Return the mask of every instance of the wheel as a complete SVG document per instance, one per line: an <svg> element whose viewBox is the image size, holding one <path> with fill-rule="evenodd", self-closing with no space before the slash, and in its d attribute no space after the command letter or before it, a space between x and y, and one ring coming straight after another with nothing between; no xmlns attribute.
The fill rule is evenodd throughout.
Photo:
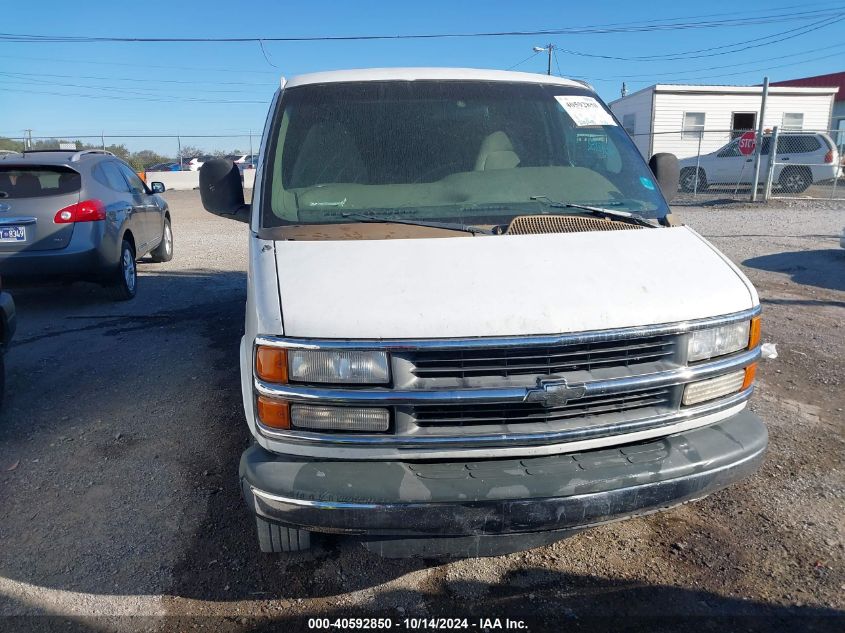
<svg viewBox="0 0 845 633"><path fill-rule="evenodd" d="M688 167L681 170L680 175L680 187L682 191L690 193L696 191L704 191L707 187L707 182L706 175L703 169L699 168L698 171L698 178L696 178L696 168ZM697 188L696 185L696 180L698 180Z"/></svg>
<svg viewBox="0 0 845 633"><path fill-rule="evenodd" d="M311 546L309 531L285 527L268 521L256 515L256 523L260 550L265 553L275 553L300 552L309 550Z"/></svg>
<svg viewBox="0 0 845 633"><path fill-rule="evenodd" d="M782 170L779 179L779 183L783 191L791 193L800 193L806 190L812 183L812 179L808 170L802 168L793 167Z"/></svg>
<svg viewBox="0 0 845 633"><path fill-rule="evenodd" d="M134 249L131 243L127 240L123 240L121 248L120 258L110 287L111 293L114 299L120 301L129 300L135 297L137 290L137 269Z"/></svg>
<svg viewBox="0 0 845 633"><path fill-rule="evenodd" d="M170 218L165 218L164 221L162 239L158 246L150 253L153 262L159 263L171 261L173 255L173 238Z"/></svg>

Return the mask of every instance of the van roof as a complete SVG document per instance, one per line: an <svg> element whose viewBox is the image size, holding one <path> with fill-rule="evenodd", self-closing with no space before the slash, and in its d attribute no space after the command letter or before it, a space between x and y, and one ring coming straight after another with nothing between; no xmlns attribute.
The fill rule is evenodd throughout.
<svg viewBox="0 0 845 633"><path fill-rule="evenodd" d="M311 73L296 76L287 81L282 77L281 84L282 88L323 83L396 80L401 81L428 80L466 80L538 83L592 88L584 82L565 78L541 74L484 69L424 67L417 68L383 68L353 69Z"/></svg>

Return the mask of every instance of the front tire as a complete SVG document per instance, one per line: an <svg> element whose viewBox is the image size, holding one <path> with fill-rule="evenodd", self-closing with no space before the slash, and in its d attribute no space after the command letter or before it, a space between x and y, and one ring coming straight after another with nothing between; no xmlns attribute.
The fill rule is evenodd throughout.
<svg viewBox="0 0 845 633"><path fill-rule="evenodd" d="M285 527L266 520L256 515L256 523L260 550L265 553L281 553L304 552L311 548L310 532L294 528Z"/></svg>
<svg viewBox="0 0 845 633"><path fill-rule="evenodd" d="M158 263L168 262L172 260L173 254L173 237L170 218L165 218L164 221L162 239L158 246L150 254L152 261Z"/></svg>
<svg viewBox="0 0 845 633"><path fill-rule="evenodd" d="M688 167L681 170L680 175L680 187L683 192L690 193L697 191L700 192L706 190L707 186L707 182L706 175L703 169L699 168L697 177L698 183L696 188L696 168Z"/></svg>
<svg viewBox="0 0 845 633"><path fill-rule="evenodd" d="M117 301L124 301L133 299L136 295L137 291L137 270L135 250L130 242L124 239L121 246L120 258L110 287L110 291L113 299Z"/></svg>

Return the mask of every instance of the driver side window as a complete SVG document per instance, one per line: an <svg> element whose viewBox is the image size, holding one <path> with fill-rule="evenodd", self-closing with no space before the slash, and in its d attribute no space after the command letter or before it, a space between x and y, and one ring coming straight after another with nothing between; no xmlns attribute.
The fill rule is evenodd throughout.
<svg viewBox="0 0 845 633"><path fill-rule="evenodd" d="M141 194L146 193L146 189L143 183L136 173L123 163L118 163L118 167L128 182L132 192L136 194Z"/></svg>
<svg viewBox="0 0 845 633"><path fill-rule="evenodd" d="M740 156L739 147L737 141L733 141L722 149L717 155L719 157L733 157Z"/></svg>

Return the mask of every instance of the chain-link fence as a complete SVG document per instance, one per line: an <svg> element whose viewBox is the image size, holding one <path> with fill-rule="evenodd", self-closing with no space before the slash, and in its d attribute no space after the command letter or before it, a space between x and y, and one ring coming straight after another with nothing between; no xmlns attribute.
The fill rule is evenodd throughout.
<svg viewBox="0 0 845 633"><path fill-rule="evenodd" d="M845 152L845 130L784 130L775 128L763 134L757 170L756 132L749 130L676 130L633 135L632 139L645 157L664 151L678 155L680 169L679 190L673 204L698 204L722 200L748 200L756 181L759 199L793 197L845 200L845 180L843 176L843 156ZM0 137L0 151L10 150L58 148L75 149L101 148L111 151L131 164L137 171L195 171L203 160L211 156L230 156L247 166L260 145L260 131L234 134L180 135L116 134L9 137ZM769 150L776 135L776 151L773 156Z"/></svg>
<svg viewBox="0 0 845 633"><path fill-rule="evenodd" d="M645 157L662 151L678 155L680 171L678 194L673 204L697 204L722 200L749 200L756 182L758 199L793 197L824 199L845 199L845 181L843 177L843 155L845 151L845 133L840 130L780 130L776 128L764 132L758 149L756 133L752 130L679 130L637 135L632 137ZM775 154L771 152L773 138L776 146Z"/></svg>
<svg viewBox="0 0 845 633"><path fill-rule="evenodd" d="M227 156L238 157L244 160L258 152L261 136L261 131L247 131L243 133L231 134L163 135L137 134L65 135L53 136L0 137L0 151L19 151L27 149L104 149L112 152L129 163L139 172L154 166L173 171L196 169L196 160L192 164L191 159L212 156Z"/></svg>

